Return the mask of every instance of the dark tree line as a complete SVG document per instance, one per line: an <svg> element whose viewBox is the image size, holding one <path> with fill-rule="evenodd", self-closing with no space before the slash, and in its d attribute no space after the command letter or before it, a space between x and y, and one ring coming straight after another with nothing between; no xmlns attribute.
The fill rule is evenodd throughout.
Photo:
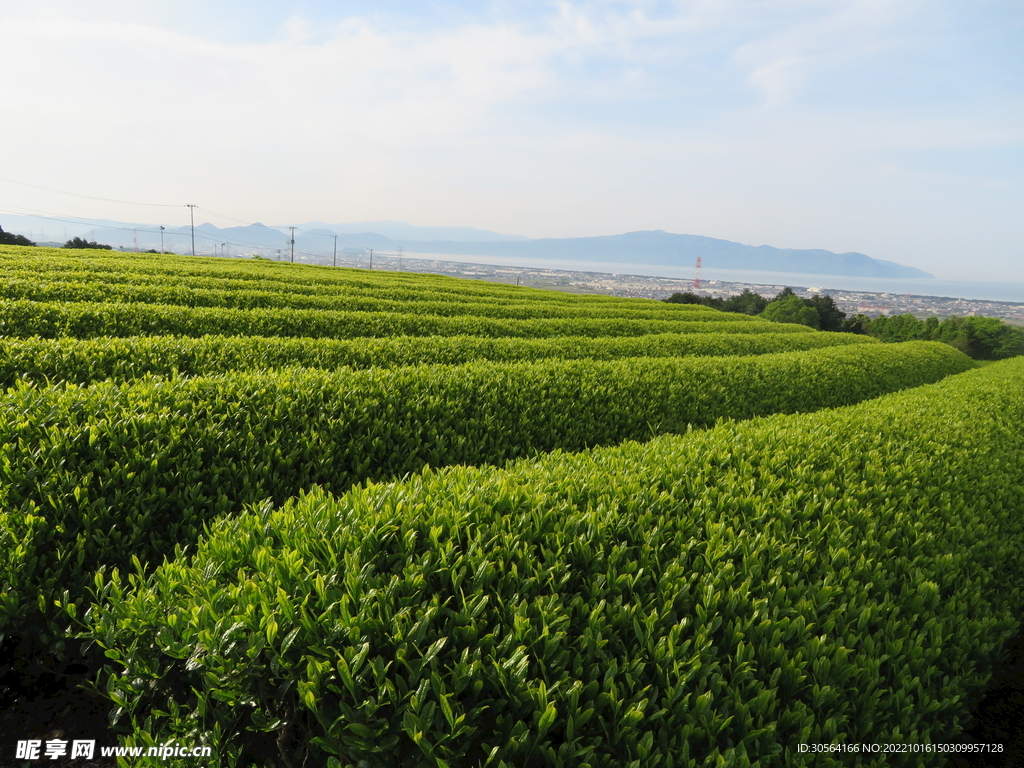
<svg viewBox="0 0 1024 768"><path fill-rule="evenodd" d="M886 342L898 342L914 340L930 340L948 343L976 360L995 360L1024 354L1024 330L1007 324L997 318L975 317L952 317L941 321L935 317L920 320L909 314L871 319L860 313L850 318L836 306L833 298L824 294L802 299L787 287L774 298L768 299L746 289L740 294L726 298L700 296L691 292L676 293L664 301L671 303L696 304L724 311L756 315L778 322L798 323L825 331L867 334Z"/></svg>
<svg viewBox="0 0 1024 768"><path fill-rule="evenodd" d="M26 237L22 235L5 232L0 226L0 244L12 245L35 246L35 243L31 241Z"/></svg>
<svg viewBox="0 0 1024 768"><path fill-rule="evenodd" d="M676 293L664 301L669 303L696 304L724 311L763 316L779 322L797 322L821 330L858 332L856 323L837 307L831 296L817 295L808 299L801 299L787 286L771 300L744 288L742 293L726 298L700 296L691 292Z"/></svg>
<svg viewBox="0 0 1024 768"><path fill-rule="evenodd" d="M945 342L975 359L986 360L997 360L1024 354L1024 330L1007 324L996 318L970 316L966 317L951 317L941 321L935 317L920 320L909 314L888 317L884 316L869 321L867 333L884 341L893 342L916 340L929 340Z"/></svg>
<svg viewBox="0 0 1024 768"><path fill-rule="evenodd" d="M75 237L69 240L61 247L67 249L96 249L113 250L112 245L101 244L94 241L88 241L80 237Z"/></svg>

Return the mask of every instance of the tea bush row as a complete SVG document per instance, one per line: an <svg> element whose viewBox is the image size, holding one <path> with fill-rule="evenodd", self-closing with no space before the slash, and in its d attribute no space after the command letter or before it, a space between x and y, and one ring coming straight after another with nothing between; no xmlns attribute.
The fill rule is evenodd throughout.
<svg viewBox="0 0 1024 768"><path fill-rule="evenodd" d="M806 754L800 744L940 745L959 733L1003 643L1016 632L1024 599L1024 360L1017 359L844 409L726 424L709 431L569 455L558 453L509 466L428 471L401 482L357 488L339 498L315 490L275 511L270 504L216 522L194 557L178 558L150 575L97 576L98 599L85 618L92 637L108 651L104 687L138 744L208 741L221 765L410 766L772 767L934 765L943 758L937 752Z"/></svg>
<svg viewBox="0 0 1024 768"><path fill-rule="evenodd" d="M603 296L583 296L438 275L345 268L240 259L142 254L88 250L73 251L0 245L0 265L7 276L49 281L81 279L89 281L100 277L109 284L175 284L184 281L216 281L228 289L258 286L311 294L340 292L382 295L390 298L414 300L425 297L488 301L503 300L541 302L559 305L603 305L614 306L647 305L656 308L657 303Z"/></svg>
<svg viewBox="0 0 1024 768"><path fill-rule="evenodd" d="M41 302L0 300L0 336L54 338L58 337L89 338L102 336L177 335L189 336L220 335L350 338L358 337L475 335L488 337L627 336L667 333L807 333L811 330L802 326L773 323L743 316L713 313L688 319L648 320L624 318L572 319L496 319L468 315L451 317L383 312L347 312L330 310L198 308L169 305Z"/></svg>
<svg viewBox="0 0 1024 768"><path fill-rule="evenodd" d="M0 284L0 298L8 300L26 300L42 302L91 302L159 304L194 307L267 308L283 308L427 314L442 316L472 315L482 317L507 318L616 318L626 315L631 319L673 320L714 319L725 321L743 317L697 309L676 312L666 311L654 302L643 302L627 311L620 307L595 305L559 306L549 302L507 301L475 302L471 304L459 301L438 300L427 291L414 301L378 297L362 293L323 295L297 294L288 290L271 291L226 289L207 279L201 286L194 280L175 286L163 284L145 285L113 285L99 280L66 282L52 280L42 284L35 278L8 279ZM692 305L662 305L671 307Z"/></svg>
<svg viewBox="0 0 1024 768"><path fill-rule="evenodd" d="M107 382L82 388L18 386L0 399L0 538L6 556L0 564L0 633L18 625L48 644L51 630L26 624L32 607L63 588L78 594L94 568L124 564L133 555L148 564L195 540L205 522L267 497L278 503L313 485L341 492L358 482L398 476L430 465L495 463L553 449L575 450L714 424L716 420L836 406L935 380L974 366L969 359L945 345L923 342L904 345L864 345L753 357L556 361L510 364L495 363L335 372L297 369L175 381L143 379L125 386Z"/></svg>
<svg viewBox="0 0 1024 768"><path fill-rule="evenodd" d="M359 338L351 339L212 336L197 337L160 336L78 339L0 339L0 388L10 387L20 380L44 383L68 382L85 384L106 379L127 380L148 374L162 376L207 376L235 370L256 370L295 366L330 369L341 368L395 367L418 364L460 364L477 360L520 361L547 359L614 359L631 357L736 356L804 350L878 342L870 337L850 334L770 333L752 334L692 333L600 338L558 337L539 339L476 337L472 336Z"/></svg>

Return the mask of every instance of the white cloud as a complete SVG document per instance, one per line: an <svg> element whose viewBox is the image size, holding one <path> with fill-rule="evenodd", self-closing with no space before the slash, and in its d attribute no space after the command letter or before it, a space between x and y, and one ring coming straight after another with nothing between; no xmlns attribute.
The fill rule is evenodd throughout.
<svg viewBox="0 0 1024 768"><path fill-rule="evenodd" d="M749 70L749 81L762 92L764 108L778 107L799 97L811 74L826 76L827 71L874 54L882 47L907 44L899 24L917 4L917 0L845 0L841 2L792 2L782 0L754 5L760 13L754 13L768 23L770 31L757 36L735 49L734 58L738 65Z"/></svg>
<svg viewBox="0 0 1024 768"><path fill-rule="evenodd" d="M804 69L808 63L808 59L802 56L789 55L783 56L755 69L749 76L750 82L762 90L764 97L764 108L773 108L791 101L798 94L803 83L804 75Z"/></svg>

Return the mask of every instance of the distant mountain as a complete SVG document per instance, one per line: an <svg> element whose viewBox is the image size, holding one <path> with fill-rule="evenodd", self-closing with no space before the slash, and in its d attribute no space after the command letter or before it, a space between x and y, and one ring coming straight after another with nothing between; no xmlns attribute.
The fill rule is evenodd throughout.
<svg viewBox="0 0 1024 768"><path fill-rule="evenodd" d="M424 227L390 221L332 225L314 221L295 228L296 254L330 256L337 240L338 253L355 253L371 248L385 255L401 248L408 254L424 253L447 255L627 263L691 268L699 255L705 268L733 269L860 277L933 278L928 272L854 252L837 254L823 249L781 249L766 245L754 246L708 237L668 233L661 230L631 232L619 235L597 237L529 239L470 228ZM0 223L7 231L40 237L43 227L122 248L144 250L161 247L159 227L106 221L59 222L32 217L2 215ZM290 247L288 228L255 224L221 229L208 222L195 226L196 254L248 255L256 251L273 256L276 249L285 254ZM191 229L187 226L164 229L164 248L182 253L191 251Z"/></svg>
<svg viewBox="0 0 1024 768"><path fill-rule="evenodd" d="M508 242L465 242L443 241L402 243L406 252L498 257L582 260L594 262L628 262L651 265L692 266L699 255L704 267L711 268L872 277L930 278L934 276L919 269L869 257L861 253L851 252L839 254L819 249L781 249L765 245L753 246L708 237L676 234L656 230L632 232L619 235L581 238L545 239Z"/></svg>

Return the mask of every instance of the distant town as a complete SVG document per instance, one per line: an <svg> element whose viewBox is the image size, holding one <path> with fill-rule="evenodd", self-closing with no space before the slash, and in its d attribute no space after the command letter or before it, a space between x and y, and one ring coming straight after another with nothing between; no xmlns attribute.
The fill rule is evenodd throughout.
<svg viewBox="0 0 1024 768"><path fill-rule="evenodd" d="M388 254L375 256L374 269L430 273L571 292L638 298L664 299L677 292L691 291L705 296L726 297L740 293L746 289L769 298L784 290L785 284L727 282L718 280L702 280L696 290L692 279L501 266L438 260L415 259ZM815 286L788 285L801 298L823 293L831 296L839 308L848 315L863 314L869 317L910 313L917 317L981 316L998 318L1012 324L1024 325L1024 303L903 294L838 290ZM355 259L347 255L338 259L338 266L367 267L366 257Z"/></svg>

